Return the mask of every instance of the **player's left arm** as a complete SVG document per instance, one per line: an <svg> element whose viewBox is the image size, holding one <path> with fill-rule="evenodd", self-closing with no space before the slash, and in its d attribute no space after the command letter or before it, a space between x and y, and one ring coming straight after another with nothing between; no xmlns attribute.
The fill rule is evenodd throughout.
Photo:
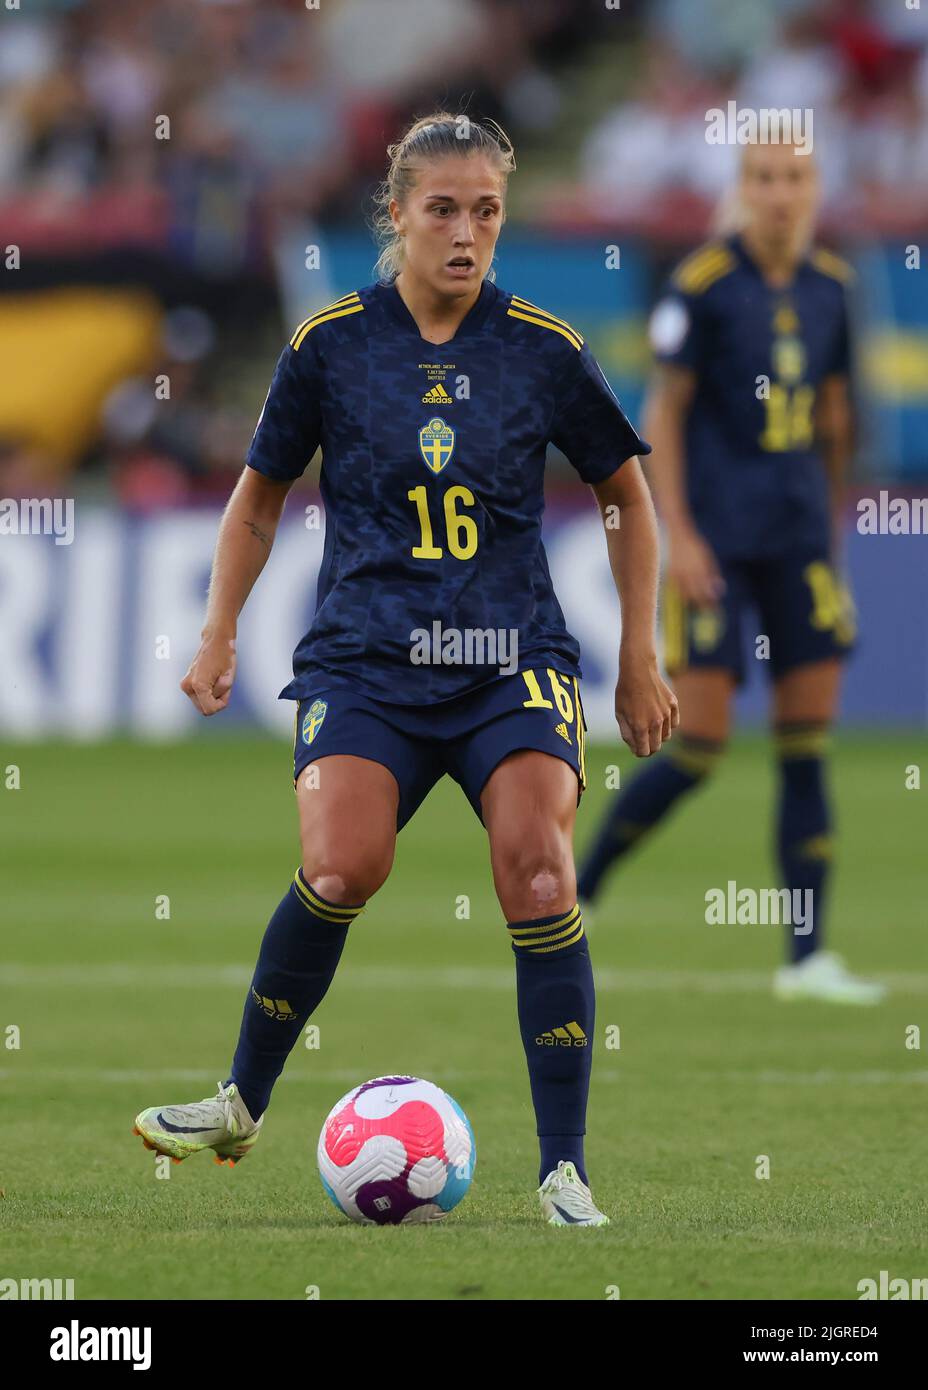
<svg viewBox="0 0 928 1390"><path fill-rule="evenodd" d="M657 752L679 722L677 699L660 674L656 651L656 619L659 566L659 541L654 507L638 458L633 456L604 480L592 485L603 517L609 560L621 604L622 626L619 656L619 674L615 696L615 714L623 739L638 757L645 757Z"/></svg>
<svg viewBox="0 0 928 1390"><path fill-rule="evenodd" d="M816 399L816 432L819 449L827 475L829 493L831 547L832 561L837 569L841 567L844 514L847 480L854 439L853 415L848 375L836 373L825 378L819 386Z"/></svg>

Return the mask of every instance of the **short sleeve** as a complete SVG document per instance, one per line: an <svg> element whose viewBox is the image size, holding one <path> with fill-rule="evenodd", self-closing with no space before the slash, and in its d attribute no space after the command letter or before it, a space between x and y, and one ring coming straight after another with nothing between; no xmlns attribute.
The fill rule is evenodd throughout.
<svg viewBox="0 0 928 1390"><path fill-rule="evenodd" d="M565 455L585 483L593 484L604 481L629 457L649 454L652 448L642 440L633 428L588 346L584 344L579 352L573 351L570 365L561 382L550 435L552 441Z"/></svg>
<svg viewBox="0 0 928 1390"><path fill-rule="evenodd" d="M671 286L657 303L650 316L648 329L651 349L657 361L698 371L705 358L706 329L703 297L689 295Z"/></svg>
<svg viewBox="0 0 928 1390"><path fill-rule="evenodd" d="M321 372L313 350L306 343L298 353L288 344L280 355L246 460L247 465L270 478L279 481L293 481L302 474L319 446L321 434Z"/></svg>

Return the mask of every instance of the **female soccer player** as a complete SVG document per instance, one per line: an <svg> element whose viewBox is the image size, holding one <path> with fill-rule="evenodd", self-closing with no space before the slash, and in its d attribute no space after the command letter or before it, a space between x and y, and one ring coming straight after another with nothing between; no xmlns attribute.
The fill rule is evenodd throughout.
<svg viewBox="0 0 928 1390"><path fill-rule="evenodd" d="M297 701L294 772L303 860L265 932L228 1080L213 1099L141 1112L135 1126L148 1146L179 1159L206 1148L235 1163L256 1143L274 1082L334 975L350 925L390 873L397 834L444 772L457 780L487 830L495 888L515 952L519 1017L540 1141L540 1198L550 1224L605 1225L588 1187L582 1151L594 1021L593 977L576 895L571 833L584 776L584 723L578 687L578 651L553 592L541 539L545 450L553 440L593 490L604 513L609 557L624 612L615 712L622 736L638 757L656 753L678 719L676 700L659 675L654 638L658 557L654 512L636 454L649 451L629 424L586 343L567 322L492 283L491 265L502 222L513 150L502 131L442 112L416 122L395 147L379 199L380 279L310 316L296 331L280 358L247 460L220 527L202 644L181 687L207 717L227 707L234 677L236 619L268 556L287 492L321 444L326 534L314 621L294 654L294 678L281 695Z"/></svg>
<svg viewBox="0 0 928 1390"><path fill-rule="evenodd" d="M830 819L824 774L826 735L836 710L842 661L853 643L854 612L838 576L844 477L852 439L848 392L849 356L845 288L851 269L836 256L809 247L819 190L812 156L790 144L757 144L745 148L738 191L740 234L709 243L682 262L651 319L652 341L660 367L647 407L646 428L662 465L652 481L670 547L663 605L666 666L687 716L677 746L639 775L615 802L581 870L580 902L592 901L607 869L656 825L681 796L700 785L715 765L728 737L732 696L743 675L742 617L751 606L758 616L756 655L767 663L773 687L772 720L779 770L778 851L783 882L802 918L790 925L791 960L774 977L777 996L864 1004L876 1002L884 991L849 974L839 957L822 949L823 902L830 852Z"/></svg>

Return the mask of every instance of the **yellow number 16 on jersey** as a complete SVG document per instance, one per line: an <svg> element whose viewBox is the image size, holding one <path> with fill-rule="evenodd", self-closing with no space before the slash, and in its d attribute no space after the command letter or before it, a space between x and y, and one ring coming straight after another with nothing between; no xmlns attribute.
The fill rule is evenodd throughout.
<svg viewBox="0 0 928 1390"><path fill-rule="evenodd" d="M477 552L479 536L477 525L473 518L457 511L458 502L469 508L476 505L476 500L470 489L460 484L446 489L442 499L448 550L454 558L467 561ZM420 527L420 543L412 548L413 558L426 559L442 559L444 552L441 546L435 545L429 507L428 489L424 484L408 490L408 500L415 503Z"/></svg>

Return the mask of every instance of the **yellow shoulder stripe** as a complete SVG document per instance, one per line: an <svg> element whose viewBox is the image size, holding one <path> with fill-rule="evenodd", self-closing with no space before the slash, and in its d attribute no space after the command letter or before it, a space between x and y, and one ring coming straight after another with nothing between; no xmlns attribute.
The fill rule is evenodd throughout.
<svg viewBox="0 0 928 1390"><path fill-rule="evenodd" d="M823 248L818 248L812 255L811 260L813 265L822 272L844 283L852 281L856 276L852 266L845 260L834 253Z"/></svg>
<svg viewBox="0 0 928 1390"><path fill-rule="evenodd" d="M730 250L722 244L712 243L694 253L683 261L673 276L673 283L686 293L699 294L708 289L712 283L735 268L737 262Z"/></svg>
<svg viewBox="0 0 928 1390"><path fill-rule="evenodd" d="M583 345L583 337L566 322L522 299L514 295L506 315L544 327L561 335L579 351Z"/></svg>
<svg viewBox="0 0 928 1390"><path fill-rule="evenodd" d="M550 312L519 296L512 294L511 299L512 305L521 310L543 318L559 325L570 332L582 343L583 339L581 334L568 323Z"/></svg>
<svg viewBox="0 0 928 1390"><path fill-rule="evenodd" d="M675 276L687 275L690 271L697 272L707 263L712 261L728 249L722 241L710 241L697 248L684 257L675 270Z"/></svg>
<svg viewBox="0 0 928 1390"><path fill-rule="evenodd" d="M298 335L302 330L321 314L327 313L344 305L350 302L360 302L357 292L350 292L336 301L315 311L297 327L294 337Z"/></svg>
<svg viewBox="0 0 928 1390"><path fill-rule="evenodd" d="M298 326L290 342L294 350L298 350L306 335L315 327L322 323L353 313L363 311L364 306L361 302L357 292L352 292L333 303L317 311L311 316Z"/></svg>
<svg viewBox="0 0 928 1390"><path fill-rule="evenodd" d="M544 327L559 334L566 339L579 351L583 343L577 339L573 332L560 327L554 323L540 317L521 313L510 307L506 315Z"/></svg>

